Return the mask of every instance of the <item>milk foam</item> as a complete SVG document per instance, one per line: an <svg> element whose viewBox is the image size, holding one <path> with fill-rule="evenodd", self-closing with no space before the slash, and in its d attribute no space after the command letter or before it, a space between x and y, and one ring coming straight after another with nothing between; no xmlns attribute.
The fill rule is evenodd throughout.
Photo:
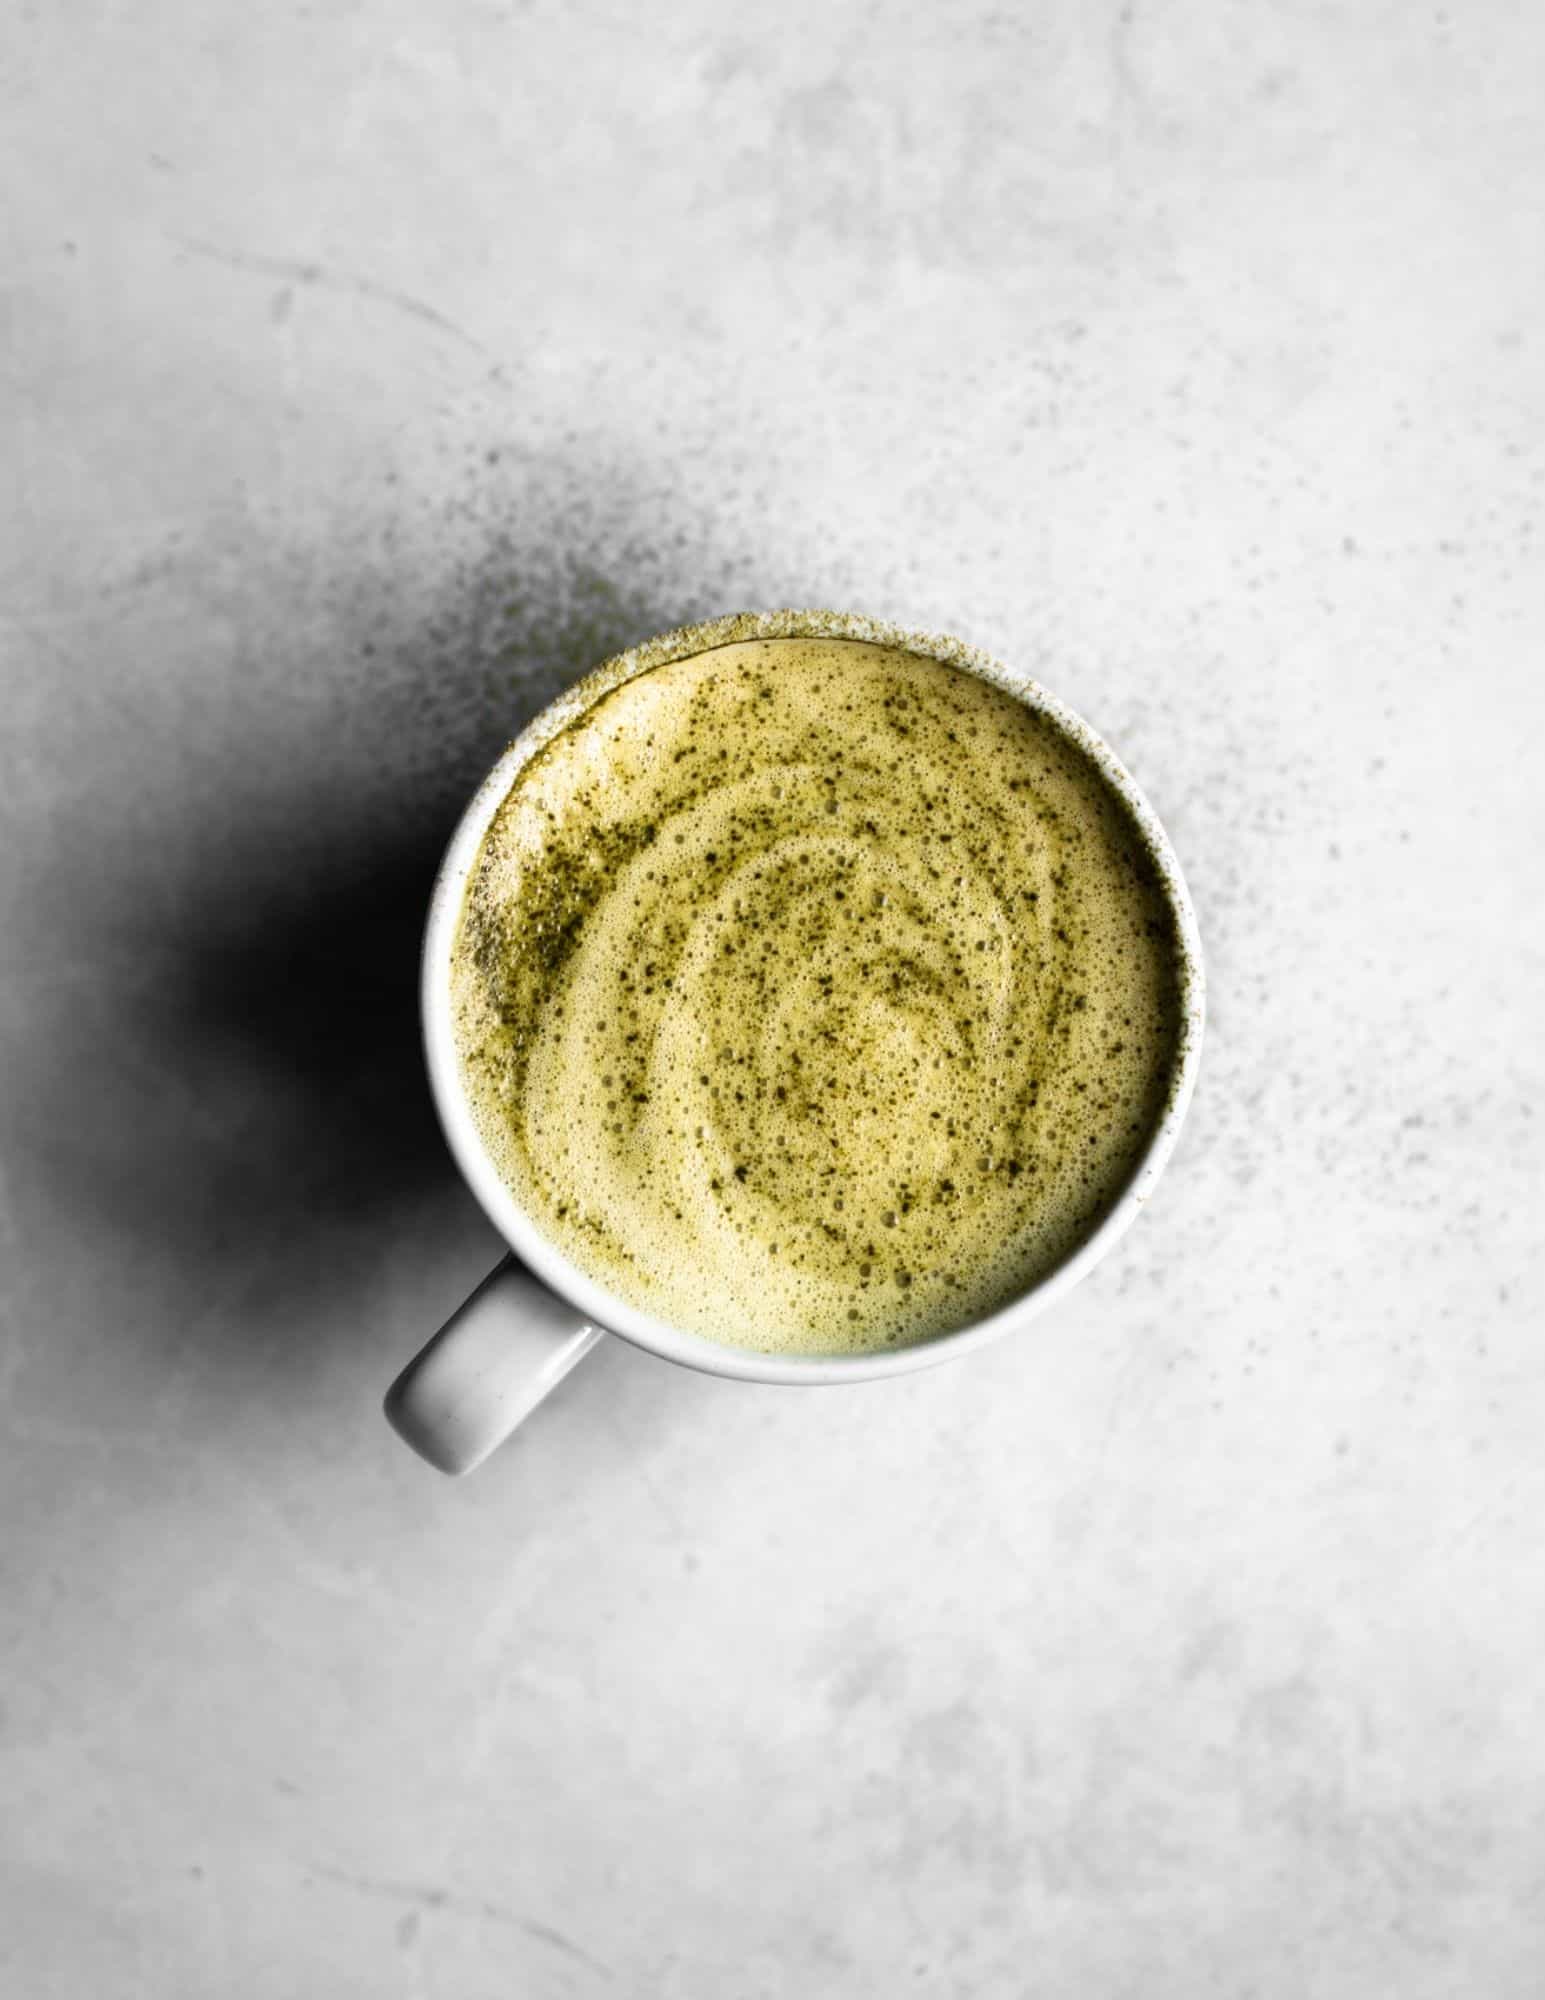
<svg viewBox="0 0 1545 2000"><path fill-rule="evenodd" d="M742 641L650 669L599 698L521 769L486 835L461 914L452 983L463 1077L483 1141L523 1206L580 1267L625 1299L684 1328L752 1349L793 1354L885 1350L963 1325L1035 1283L1090 1234L1128 1182L1163 1109L1178 1054L1177 952L1171 911L1136 823L1083 751L1048 718L972 674L895 648L841 638Z"/></svg>

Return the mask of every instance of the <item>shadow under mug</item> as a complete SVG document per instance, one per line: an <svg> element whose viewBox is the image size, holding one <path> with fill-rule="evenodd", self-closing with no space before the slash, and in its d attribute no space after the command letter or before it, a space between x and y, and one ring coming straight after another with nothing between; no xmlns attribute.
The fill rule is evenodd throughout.
<svg viewBox="0 0 1545 2000"><path fill-rule="evenodd" d="M1175 1144L1194 1087L1204 1019L1204 974L1195 915L1173 850L1153 811L1114 754L1084 722L1034 682L955 639L911 633L862 616L784 611L735 616L665 634L606 663L551 704L510 744L469 804L450 842L432 894L422 955L421 1006L428 1070L436 1108L455 1162L511 1251L393 1383L384 1406L392 1426L427 1462L452 1475L470 1471L496 1448L586 1354L611 1332L675 1363L726 1377L785 1385L828 1385L899 1375L955 1359L1024 1325L1051 1306L1108 1253L1148 1200ZM977 675L1051 718L1086 754L1125 803L1151 851L1175 919L1182 1035L1166 1107L1128 1184L1104 1220L1064 1262L1010 1303L949 1333L881 1353L820 1355L768 1354L720 1343L657 1319L614 1295L575 1265L524 1212L479 1137L461 1079L452 1022L450 966L466 886L492 819L522 767L601 696L653 667L746 640L823 636L899 648Z"/></svg>

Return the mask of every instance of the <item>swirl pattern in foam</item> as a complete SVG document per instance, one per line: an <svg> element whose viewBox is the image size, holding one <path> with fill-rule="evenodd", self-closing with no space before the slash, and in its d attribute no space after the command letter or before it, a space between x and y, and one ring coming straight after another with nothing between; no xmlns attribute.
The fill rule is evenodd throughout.
<svg viewBox="0 0 1545 2000"><path fill-rule="evenodd" d="M1179 1052L1175 922L1152 858L1125 806L1077 745L1050 718L968 672L888 645L805 636L740 642L655 666L598 697L521 769L493 821L468 884L451 975L462 1070L482 1137L520 1202L573 1261L625 1299L686 1329L765 1352L848 1352L925 1339L970 1321L1038 1281L1097 1227L1129 1180L1163 1110Z"/></svg>

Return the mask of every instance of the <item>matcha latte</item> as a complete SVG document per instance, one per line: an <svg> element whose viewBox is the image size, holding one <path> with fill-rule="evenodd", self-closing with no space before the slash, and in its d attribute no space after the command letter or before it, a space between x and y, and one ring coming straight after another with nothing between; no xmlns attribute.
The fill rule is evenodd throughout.
<svg viewBox="0 0 1545 2000"><path fill-rule="evenodd" d="M1088 1238L1133 1177L1166 1107L1179 1063L1182 1025L1176 921L1153 857L1128 809L1077 742L1047 715L973 673L891 644L808 635L733 641L598 685L518 771L488 830L468 883L451 964L455 1032L465 1090L483 1143L524 1210L576 1265L623 1300L674 1325L735 1346L788 1355L882 1352L960 1327L1034 1285Z"/></svg>

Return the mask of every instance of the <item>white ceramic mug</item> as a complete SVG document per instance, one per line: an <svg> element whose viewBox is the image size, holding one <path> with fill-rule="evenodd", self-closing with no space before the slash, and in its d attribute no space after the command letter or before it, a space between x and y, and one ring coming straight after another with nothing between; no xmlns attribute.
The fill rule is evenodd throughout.
<svg viewBox="0 0 1545 2000"><path fill-rule="evenodd" d="M1081 720L1035 683L957 640L909 633L867 618L820 612L777 612L733 617L667 634L607 663L553 703L508 747L468 806L452 838L433 891L422 957L421 1000L428 1070L437 1110L457 1164L511 1252L396 1380L386 1398L386 1415L402 1437L431 1464L450 1474L466 1473L483 1460L607 1333L619 1335L667 1360L726 1377L788 1386L848 1383L906 1373L957 1358L1026 1325L1072 1287L1109 1251L1145 1204L1173 1148L1193 1089L1203 1033L1204 981L1196 919L1177 861L1157 817L1112 752ZM1153 854L1176 919L1183 1040L1166 1109L1125 1192L1100 1226L1066 1261L1010 1304L947 1334L890 1352L822 1356L764 1354L715 1342L642 1312L594 1282L539 1230L495 1168L477 1132L461 1079L451 1019L449 967L466 885L490 822L522 766L591 703L639 672L729 643L792 636L828 636L897 646L979 675L1049 716L1084 749L1131 810Z"/></svg>

